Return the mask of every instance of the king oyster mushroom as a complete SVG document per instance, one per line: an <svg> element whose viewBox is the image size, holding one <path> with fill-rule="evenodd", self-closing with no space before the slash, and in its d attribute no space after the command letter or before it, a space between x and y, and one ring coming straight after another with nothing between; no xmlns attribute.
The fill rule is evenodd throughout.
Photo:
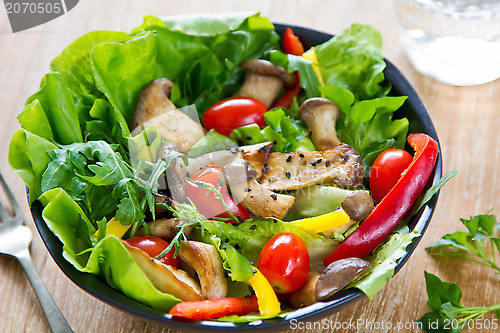
<svg viewBox="0 0 500 333"><path fill-rule="evenodd" d="M180 258L195 270L199 278L201 287L201 294L203 299L219 298L227 296L227 282L224 276L224 271L221 258L215 246L197 241L186 241L181 244L179 252Z"/></svg>
<svg viewBox="0 0 500 333"><path fill-rule="evenodd" d="M269 108L281 90L285 87L292 87L295 83L295 79L293 75L289 73L283 68L265 60L251 59L244 62L241 66L246 72L245 79L242 86L233 96L249 97L259 100Z"/></svg>
<svg viewBox="0 0 500 333"><path fill-rule="evenodd" d="M336 121L340 116L340 109L337 104L325 98L309 98L299 107L299 113L300 117L311 131L311 139L318 150L326 150L331 149L337 146L341 143L336 132Z"/></svg>
<svg viewBox="0 0 500 333"><path fill-rule="evenodd" d="M177 109L168 97L173 86L172 82L164 77L153 81L144 88L140 95L139 101L135 113L133 127L142 129L148 126L155 125L164 140L172 144L178 152L185 152L204 136L204 130L200 123L195 121L185 114Z"/></svg>
<svg viewBox="0 0 500 333"><path fill-rule="evenodd" d="M233 197L246 208L258 217L263 219L269 217L282 219L296 200L294 196L275 193L265 188L255 180L257 173L249 163L242 159L238 159L226 166L221 173L222 177L219 178L219 181L230 188Z"/></svg>
<svg viewBox="0 0 500 333"><path fill-rule="evenodd" d="M322 151L279 153L271 153L269 154L261 183L264 188L277 191L301 189L316 184L332 184L342 188L353 188L361 185L363 178L363 167L361 158L357 151L346 144L341 144L333 149Z"/></svg>

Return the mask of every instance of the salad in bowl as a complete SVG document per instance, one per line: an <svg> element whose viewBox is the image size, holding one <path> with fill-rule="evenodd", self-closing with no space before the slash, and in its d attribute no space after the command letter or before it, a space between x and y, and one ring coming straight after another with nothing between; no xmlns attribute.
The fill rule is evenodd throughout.
<svg viewBox="0 0 500 333"><path fill-rule="evenodd" d="M371 26L355 24L340 34L314 46L296 36L292 28L280 25L280 35L270 20L257 14L233 14L220 16L194 15L159 19L150 15L130 33L95 30L79 38L54 59L37 92L30 97L18 118L21 126L10 142L9 163L27 184L30 204L43 239L55 236L65 272L72 270L117 291L122 297L149 307L168 320L182 319L240 323L290 318L355 288L372 298L394 274L396 262L407 254L406 249L421 234L407 223L437 191L439 187L425 188L432 176L440 153L435 139L417 129L402 111L407 98L393 91L391 83L384 75L387 64L381 52L381 34Z"/></svg>

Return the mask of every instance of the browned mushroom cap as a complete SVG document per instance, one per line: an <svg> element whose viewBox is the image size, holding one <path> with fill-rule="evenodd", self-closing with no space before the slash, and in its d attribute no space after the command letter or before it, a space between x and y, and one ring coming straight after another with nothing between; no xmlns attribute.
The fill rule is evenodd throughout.
<svg viewBox="0 0 500 333"><path fill-rule="evenodd" d="M278 77L282 79L286 87L290 88L294 86L295 82L295 77L289 73L282 67L265 60L255 59L250 59L245 61L241 66L246 72L266 76L271 76Z"/></svg>
<svg viewBox="0 0 500 333"><path fill-rule="evenodd" d="M322 300L328 298L348 284L354 281L366 273L371 265L369 262L358 258L348 258L344 259L338 260L330 264L322 273L316 283L315 295L317 300Z"/></svg>
<svg viewBox="0 0 500 333"><path fill-rule="evenodd" d="M326 150L331 149L337 146L341 143L336 134L336 121L340 116L340 109L337 104L325 98L309 98L299 107L299 114L301 118L306 124L311 131L311 138L315 146L319 150Z"/></svg>
<svg viewBox="0 0 500 333"><path fill-rule="evenodd" d="M290 87L294 85L295 79L293 75L289 73L282 67L275 65L268 61L255 59L251 59L244 62L241 67L247 71L242 87L233 96L249 97L259 100L269 108L279 93L285 86Z"/></svg>
<svg viewBox="0 0 500 333"><path fill-rule="evenodd" d="M352 220L360 221L370 214L374 207L373 200L368 192L363 190L357 190L348 196L342 203L342 207L350 217Z"/></svg>

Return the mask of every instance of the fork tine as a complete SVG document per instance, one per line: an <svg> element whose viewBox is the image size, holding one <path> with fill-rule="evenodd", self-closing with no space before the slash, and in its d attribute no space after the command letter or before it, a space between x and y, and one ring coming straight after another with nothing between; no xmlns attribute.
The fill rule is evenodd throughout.
<svg viewBox="0 0 500 333"><path fill-rule="evenodd" d="M0 181L6 195L9 201L14 214L15 215L11 218L3 206L0 201L0 216L4 222L9 221L16 223L23 223L23 212L22 210L5 181L3 177L0 172Z"/></svg>

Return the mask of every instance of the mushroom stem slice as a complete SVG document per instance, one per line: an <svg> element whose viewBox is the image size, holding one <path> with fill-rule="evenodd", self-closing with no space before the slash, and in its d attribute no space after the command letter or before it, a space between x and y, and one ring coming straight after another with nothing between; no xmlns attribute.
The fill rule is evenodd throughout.
<svg viewBox="0 0 500 333"><path fill-rule="evenodd" d="M172 266L163 264L157 260L151 257L143 251L137 248L131 246L123 240L122 243L127 249L129 253L156 289L164 293L170 294L175 297L183 301L194 301L201 300L201 291L200 286L196 280L190 276L184 271L176 268Z"/></svg>
<svg viewBox="0 0 500 333"><path fill-rule="evenodd" d="M337 146L341 143L336 132L336 121L340 116L340 109L337 104L325 98L310 98L301 105L299 109L299 114L301 118L306 124L311 131L311 138L316 148L320 150L324 150L331 149Z"/></svg>
<svg viewBox="0 0 500 333"><path fill-rule="evenodd" d="M200 281L202 298L206 299L226 297L227 293L227 282L224 276L224 271L222 261L216 248L212 245L194 241L187 241L181 244L179 252L180 258L184 261L196 271Z"/></svg>
<svg viewBox="0 0 500 333"><path fill-rule="evenodd" d="M323 300L329 297L350 283L362 276L367 272L371 265L369 262L358 258L349 258L336 261L330 264L321 274L316 283L315 294L317 300Z"/></svg>
<svg viewBox="0 0 500 333"><path fill-rule="evenodd" d="M308 274L307 278L304 284L297 290L289 294L288 295L288 301L292 307L296 308L300 308L308 306L317 302L315 292L316 288L316 284L320 276L320 274L316 271L311 269Z"/></svg>

